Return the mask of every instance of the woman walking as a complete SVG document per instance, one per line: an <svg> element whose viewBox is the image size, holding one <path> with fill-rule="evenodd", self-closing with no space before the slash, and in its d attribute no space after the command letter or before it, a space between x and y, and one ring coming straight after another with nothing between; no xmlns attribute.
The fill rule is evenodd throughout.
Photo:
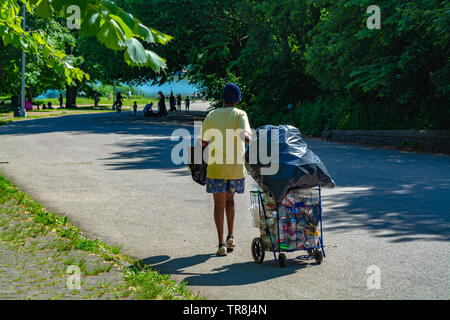
<svg viewBox="0 0 450 320"><path fill-rule="evenodd" d="M165 98L162 92L161 91L157 94L159 94L159 103L158 101L159 115L165 117L168 115L168 114L165 103Z"/></svg>
<svg viewBox="0 0 450 320"><path fill-rule="evenodd" d="M173 92L171 92L169 99L170 108L169 111L171 112L176 111L176 100L174 94L173 96Z"/></svg>
<svg viewBox="0 0 450 320"><path fill-rule="evenodd" d="M222 93L223 107L216 109L208 114L201 127L200 138L204 147L209 145L209 154L207 171L206 188L207 193L213 194L214 206L214 217L219 241L218 256L226 256L228 250L232 251L235 246L233 231L235 210L234 203L234 197L235 193L244 194L246 172L244 163L245 143L251 142L251 131L247 115L245 111L236 108L237 104L241 101L241 89L236 85L231 83L226 85ZM228 235L225 243L224 238L224 214L226 213L228 231ZM227 134L230 129L233 134ZM228 146L234 146L230 151ZM231 138L233 141L226 141Z"/></svg>
<svg viewBox="0 0 450 320"><path fill-rule="evenodd" d="M190 99L188 95L185 100L185 111L186 113L189 112L190 106Z"/></svg>
<svg viewBox="0 0 450 320"><path fill-rule="evenodd" d="M182 112L181 111L182 98L180 94L178 94L177 97L177 111L178 111Z"/></svg>

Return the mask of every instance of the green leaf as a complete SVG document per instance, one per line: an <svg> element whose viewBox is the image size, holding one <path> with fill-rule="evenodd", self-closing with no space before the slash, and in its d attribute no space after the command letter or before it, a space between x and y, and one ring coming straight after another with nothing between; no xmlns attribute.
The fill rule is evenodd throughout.
<svg viewBox="0 0 450 320"><path fill-rule="evenodd" d="M155 72L159 73L161 69L165 69L167 67L166 62L166 60L162 58L154 52L149 50L146 50L146 54L148 59L148 64Z"/></svg>
<svg viewBox="0 0 450 320"><path fill-rule="evenodd" d="M33 14L33 11L30 1L27 1L25 5L26 5L26 9L29 13Z"/></svg>
<svg viewBox="0 0 450 320"><path fill-rule="evenodd" d="M66 2L68 1L64 0L52 0L51 4L53 9L58 13L62 13L64 8L67 6Z"/></svg>
<svg viewBox="0 0 450 320"><path fill-rule="evenodd" d="M153 34L149 28L144 25L140 23L138 23L135 28L134 32L138 34L143 40L149 43L154 43L155 41Z"/></svg>
<svg viewBox="0 0 450 320"><path fill-rule="evenodd" d="M123 21L131 30L134 30L137 23L136 19L130 14L126 12L122 9L120 9L117 14Z"/></svg>
<svg viewBox="0 0 450 320"><path fill-rule="evenodd" d="M145 66L148 61L148 59L144 48L141 42L140 42L135 38L131 38L133 39L130 39L125 42L127 47L125 54L125 59L130 65L135 66Z"/></svg>
<svg viewBox="0 0 450 320"><path fill-rule="evenodd" d="M109 15L111 19L112 19L117 22L118 26L119 24L124 34L127 39L131 39L133 37L133 33L131 29L129 27L119 16L113 15Z"/></svg>
<svg viewBox="0 0 450 320"><path fill-rule="evenodd" d="M36 8L36 12L40 17L44 18L48 18L52 16L52 8L49 0L41 0L37 3Z"/></svg>
<svg viewBox="0 0 450 320"><path fill-rule="evenodd" d="M97 35L97 39L102 43L108 48L114 50L119 50L123 49L123 41L126 40L122 31L118 25L113 19L109 19L104 22L100 29L100 31Z"/></svg>
<svg viewBox="0 0 450 320"><path fill-rule="evenodd" d="M25 38L21 37L20 40L21 45L23 49L27 49L28 47L28 43Z"/></svg>
<svg viewBox="0 0 450 320"><path fill-rule="evenodd" d="M157 30L153 28L150 28L152 34L156 36L159 42L160 43L164 45L168 42L172 40L174 38Z"/></svg>
<svg viewBox="0 0 450 320"><path fill-rule="evenodd" d="M89 10L82 20L80 33L83 35L88 37L97 35L100 29L101 17L99 13L92 10Z"/></svg>
<svg viewBox="0 0 450 320"><path fill-rule="evenodd" d="M69 69L65 68L64 70L64 74L69 85L69 86L71 85L73 80L72 79L71 71Z"/></svg>
<svg viewBox="0 0 450 320"><path fill-rule="evenodd" d="M35 40L37 44L41 45L45 45L46 43L46 42L42 37L40 33L36 32L34 33L32 33L32 38L33 36L34 42Z"/></svg>
<svg viewBox="0 0 450 320"><path fill-rule="evenodd" d="M76 68L72 69L72 70L75 76L79 82L82 82L85 76L85 74L82 70L78 68Z"/></svg>
<svg viewBox="0 0 450 320"><path fill-rule="evenodd" d="M14 43L15 41L15 36L17 35L10 32L8 33L3 34L3 37L2 37L4 45L7 46Z"/></svg>
<svg viewBox="0 0 450 320"><path fill-rule="evenodd" d="M166 64L165 60L160 57L155 53L153 51L147 50L144 48L141 42L134 38L125 42L127 46L124 56L125 60L129 65L134 66L140 67L147 66L152 68L156 72L160 72L160 70L166 68Z"/></svg>
<svg viewBox="0 0 450 320"><path fill-rule="evenodd" d="M116 4L111 1L107 0L102 0L102 3L105 8L112 14L116 14L119 8L116 5Z"/></svg>

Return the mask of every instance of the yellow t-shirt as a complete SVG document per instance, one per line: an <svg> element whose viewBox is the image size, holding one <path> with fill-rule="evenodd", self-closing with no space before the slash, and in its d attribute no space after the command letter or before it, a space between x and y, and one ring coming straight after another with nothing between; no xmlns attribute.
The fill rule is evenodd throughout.
<svg viewBox="0 0 450 320"><path fill-rule="evenodd" d="M219 108L209 113L203 122L200 134L200 138L204 141L209 142L209 155L208 162L207 177L211 179L224 179L228 180L244 178L246 176L245 161L245 142L241 139L241 134L244 130L251 136L251 130L246 112L236 108L228 107L226 108Z"/></svg>

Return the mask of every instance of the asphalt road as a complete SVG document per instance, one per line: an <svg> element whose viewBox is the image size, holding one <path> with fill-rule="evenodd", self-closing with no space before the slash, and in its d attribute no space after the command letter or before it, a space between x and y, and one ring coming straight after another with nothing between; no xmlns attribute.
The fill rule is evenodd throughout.
<svg viewBox="0 0 450 320"><path fill-rule="evenodd" d="M325 162L338 187L323 192L324 236L327 256L322 265L296 259L302 252L288 253L288 266L283 269L275 265L273 256L267 254L265 263L259 266L253 262L250 247L252 239L258 235L258 230L253 228L249 211L249 194L252 184L251 178L247 178L247 193L237 196L235 230L237 249L226 257L215 257L217 242L212 213L212 197L191 180L188 170L182 165L174 165L171 160L171 150L178 142L170 140L173 130L181 127L193 130L189 120L151 121L142 117L131 119L128 114L102 113L23 121L0 127L0 172L49 209L69 217L89 235L122 247L124 251L179 280L185 279L192 289L211 299L449 299L450 255L450 158L446 156L404 152L313 140L307 140L311 148ZM369 289L367 283L373 265L380 273L380 289Z"/></svg>

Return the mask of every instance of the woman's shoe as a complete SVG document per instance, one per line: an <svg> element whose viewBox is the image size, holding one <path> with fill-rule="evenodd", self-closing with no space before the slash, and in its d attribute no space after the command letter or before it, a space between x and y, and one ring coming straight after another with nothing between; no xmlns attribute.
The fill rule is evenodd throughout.
<svg viewBox="0 0 450 320"><path fill-rule="evenodd" d="M230 235L230 236L227 237L226 244L227 249L231 249L231 250L235 248L235 244L234 237Z"/></svg>
<svg viewBox="0 0 450 320"><path fill-rule="evenodd" d="M227 249L225 244L223 243L221 244L219 244L219 248L217 252L217 256L226 256L227 254Z"/></svg>

